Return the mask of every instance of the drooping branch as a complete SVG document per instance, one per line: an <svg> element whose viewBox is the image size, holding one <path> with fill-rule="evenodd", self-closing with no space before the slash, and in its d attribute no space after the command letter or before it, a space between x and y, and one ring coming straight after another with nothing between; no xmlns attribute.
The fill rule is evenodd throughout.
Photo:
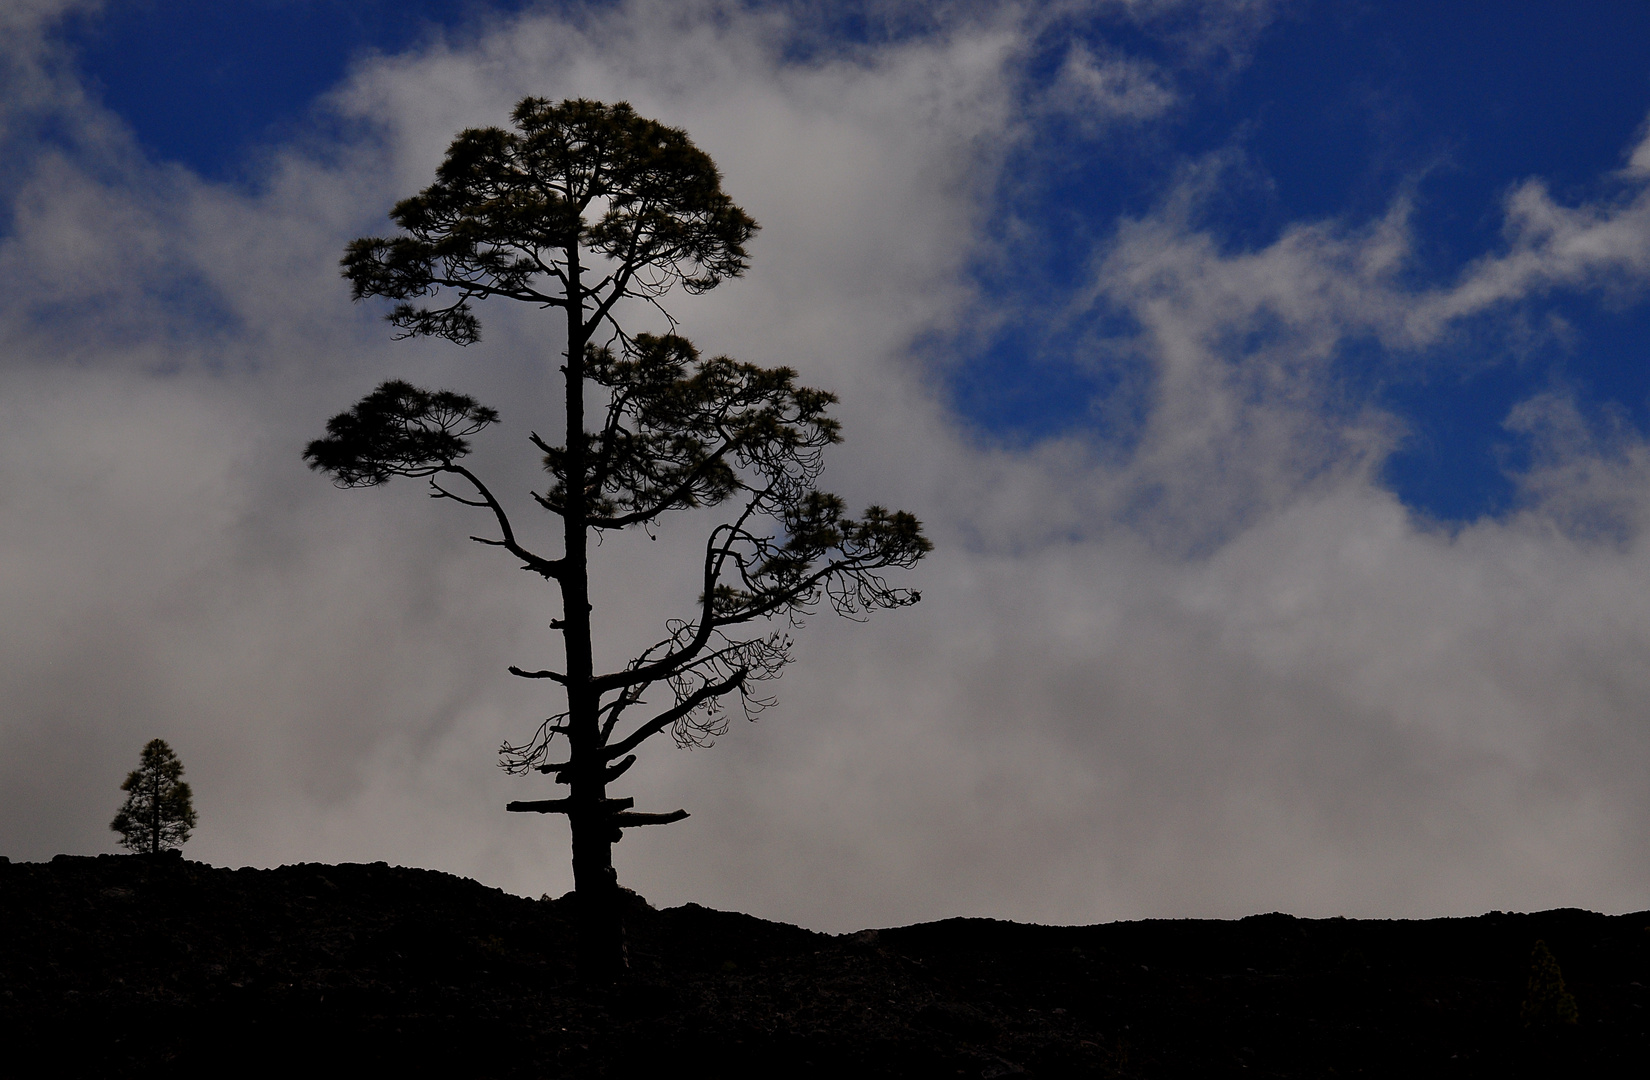
<svg viewBox="0 0 1650 1080"><path fill-rule="evenodd" d="M745 681L746 671L740 670L722 682L704 685L676 705L643 724L625 738L605 749L605 755L610 760L625 754L634 749L647 739L660 732L691 712L702 704L737 689Z"/></svg>
<svg viewBox="0 0 1650 1080"><path fill-rule="evenodd" d="M699 620L671 623L670 636L642 653L627 669L594 680L605 692L618 691L617 707L662 679L673 687L677 704L610 745L629 749L669 726L679 745L707 745L726 731L727 721L715 700L737 689L748 719L773 702L748 692L750 684L775 678L791 658L789 635L777 631L752 637L729 637L727 631L741 625L783 617L794 627L823 599L849 618L877 608L906 606L921 598L913 591L892 588L877 571L888 566L911 566L930 548L915 518L873 506L858 520L846 517L837 498L813 490L787 504L782 493L771 487L755 493L739 520L716 527L706 545L704 590ZM766 536L747 527L758 508L779 510L781 532ZM619 719L615 714L603 728L603 740L609 739ZM735 584L720 580L730 570Z"/></svg>
<svg viewBox="0 0 1650 1080"><path fill-rule="evenodd" d="M701 612L696 624L679 624L692 630L686 634L674 629L670 638L651 649L626 669L592 679L592 686L601 693L632 686L639 686L667 678L687 664L707 646L715 629L713 620L715 596L720 575L731 555L735 540L758 507L758 500L753 498L735 522L718 526L707 540L702 575ZM659 659L648 661L648 657L661 647L668 649ZM719 543L718 537L727 537L725 541Z"/></svg>
<svg viewBox="0 0 1650 1080"><path fill-rule="evenodd" d="M742 584L718 594L713 620L720 628L792 611L805 613L822 598L829 601L838 614L852 617L873 609L905 607L921 600L918 592L890 587L876 571L890 567L910 567L932 548L915 517L903 512L890 513L879 506L869 506L860 520L845 517L840 498L813 490L784 518L784 540L751 537L749 557L737 561Z"/></svg>
<svg viewBox="0 0 1650 1080"><path fill-rule="evenodd" d="M537 767L543 762L556 735L569 735L568 713L563 712L549 717L540 724L533 736L524 743L518 745L505 742L499 748L500 767L508 773L524 773Z"/></svg>
<svg viewBox="0 0 1650 1080"><path fill-rule="evenodd" d="M919 592L892 588L876 571L889 567L910 567L932 548L915 517L871 506L859 521L844 516L840 499L814 490L792 505L781 505L780 534L764 537L745 527L756 511L775 501L773 488L756 493L740 518L713 531L706 547L700 618L672 634L671 649L657 659L598 677L593 684L603 692L672 677L694 663L710 644L713 634L730 627L785 615L795 621L823 598L840 614L854 616L869 610L907 606L920 600ZM724 584L721 578L730 565L736 570L739 585ZM767 639L750 639L745 647Z"/></svg>
<svg viewBox="0 0 1650 1080"><path fill-rule="evenodd" d="M671 723L671 735L678 746L709 746L727 731L731 712L721 706L721 699L736 691L743 716L750 721L776 702L773 697L755 694L753 686L777 678L792 658L793 639L787 633L778 630L750 638L731 638L718 631L712 634L718 645L703 651L666 678L678 705L686 704L707 687L720 692L701 699ZM691 631L687 623L672 623L671 632L682 637ZM742 672L743 680L733 687L727 685L732 678Z"/></svg>
<svg viewBox="0 0 1650 1080"><path fill-rule="evenodd" d="M547 579L560 579L565 565L564 560L548 560L530 551L517 542L513 528L503 507L481 480L465 467L456 465L447 465L441 471L459 474L472 484L482 497L480 501L464 499L439 486L433 477L429 481L440 497L449 498L467 505L492 509L503 539L495 540L473 536L469 538L485 545L502 547L523 560L524 568L534 571Z"/></svg>

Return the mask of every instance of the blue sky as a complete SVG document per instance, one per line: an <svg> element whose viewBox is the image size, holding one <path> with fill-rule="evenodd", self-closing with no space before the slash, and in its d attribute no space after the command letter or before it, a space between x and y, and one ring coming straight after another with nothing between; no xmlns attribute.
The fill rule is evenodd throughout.
<svg viewBox="0 0 1650 1080"><path fill-rule="evenodd" d="M1129 436L1104 420L1120 378L1084 344L1095 326L1052 317L1085 280L1091 253L1122 216L1146 213L1186 163L1225 151L1242 159L1200 223L1232 249L1265 247L1291 222L1328 219L1354 224L1378 218L1401 192L1412 194L1419 251L1407 272L1417 284L1446 282L1499 243L1501 198L1515 182L1541 176L1561 200L1597 198L1650 113L1650 7L1638 4L1473 4L1303 2L1290 5L1226 62L1189 68L1173 32L1113 18L1053 19L1034 42L1023 91L1029 98L1054 79L1073 41L1149 58L1182 82L1183 96L1151 130L1086 132L1067 115L1038 119L1024 162L996 193L994 213L1019 225L1000 253L1006 266L979 267L980 281L998 295L1012 296L1006 325L986 340L936 345L966 357L950 374L954 406L987 437L1025 443L1076 430L1119 441ZM71 38L88 82L156 159L183 163L206 177L234 183L256 180L261 155L313 122L313 105L365 54L392 54L444 35L458 41L523 3L258 0L236 5L174 0L118 4L76 20ZM1604 298L1557 294L1498 318L1562 319L1563 338L1518 348L1493 333L1397 359L1385 349L1348 346L1340 361L1346 380L1404 420L1407 435L1385 464L1385 480L1413 509L1448 524L1506 512L1519 505L1513 480L1528 451L1503 423L1515 403L1548 386L1565 386L1588 416L1624 415L1639 432L1650 426L1650 311L1641 294Z"/></svg>

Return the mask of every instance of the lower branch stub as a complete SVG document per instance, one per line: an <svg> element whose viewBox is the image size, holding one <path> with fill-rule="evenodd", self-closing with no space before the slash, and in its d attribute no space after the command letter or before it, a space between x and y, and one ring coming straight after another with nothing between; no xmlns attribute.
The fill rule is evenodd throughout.
<svg viewBox="0 0 1650 1080"><path fill-rule="evenodd" d="M622 828L671 823L684 819L690 815L684 808L668 813L623 812L614 814L612 819L615 825Z"/></svg>
<svg viewBox="0 0 1650 1080"><path fill-rule="evenodd" d="M574 809L574 800L570 798L530 801L512 801L506 805L507 812L561 813L571 813ZM616 818L628 816L619 812L629 810L634 804L634 798L604 799L601 806ZM662 815L638 815L640 816L657 817ZM684 810L680 815L687 816Z"/></svg>

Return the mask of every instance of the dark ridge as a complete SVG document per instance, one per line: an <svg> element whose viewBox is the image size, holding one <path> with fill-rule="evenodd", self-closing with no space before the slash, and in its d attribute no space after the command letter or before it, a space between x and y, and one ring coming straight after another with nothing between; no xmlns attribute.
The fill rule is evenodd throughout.
<svg viewBox="0 0 1650 1080"><path fill-rule="evenodd" d="M0 1031L8 1075L85 1076L331 1074L488 1077L717 1076L1110 1077L1640 1077L1650 1056L1650 912L1611 917L1575 910L1418 921L1299 919L1274 913L1235 921L1161 920L1058 928L967 918L835 937L691 904L661 911L629 896L630 972L610 987L581 987L573 977L568 899L532 901L442 873L372 863L230 870L170 857L59 857L46 864L0 862ZM1531 1005L1532 950L1539 939L1557 960L1580 1019L1572 1026Z"/></svg>

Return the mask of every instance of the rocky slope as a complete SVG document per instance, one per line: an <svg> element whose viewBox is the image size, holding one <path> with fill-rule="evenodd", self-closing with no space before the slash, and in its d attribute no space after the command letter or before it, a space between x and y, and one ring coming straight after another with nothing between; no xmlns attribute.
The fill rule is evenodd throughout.
<svg viewBox="0 0 1650 1080"><path fill-rule="evenodd" d="M657 912L637 898L628 917L632 971L612 987L584 987L573 979L566 903L523 899L442 873L365 864L230 870L170 857L60 857L47 864L0 864L0 1037L13 1064L32 1050L49 1054L59 1076L218 1075L288 1072L521 1077L623 1076L710 1070L725 1076L1465 1077L1645 1075L1650 1038L1650 913L1610 917L1580 911L1407 922L1257 916L1238 921L1155 921L1055 928L963 919L835 937L692 905ZM1578 1005L1579 1023L1522 1021L1535 941L1548 944Z"/></svg>

